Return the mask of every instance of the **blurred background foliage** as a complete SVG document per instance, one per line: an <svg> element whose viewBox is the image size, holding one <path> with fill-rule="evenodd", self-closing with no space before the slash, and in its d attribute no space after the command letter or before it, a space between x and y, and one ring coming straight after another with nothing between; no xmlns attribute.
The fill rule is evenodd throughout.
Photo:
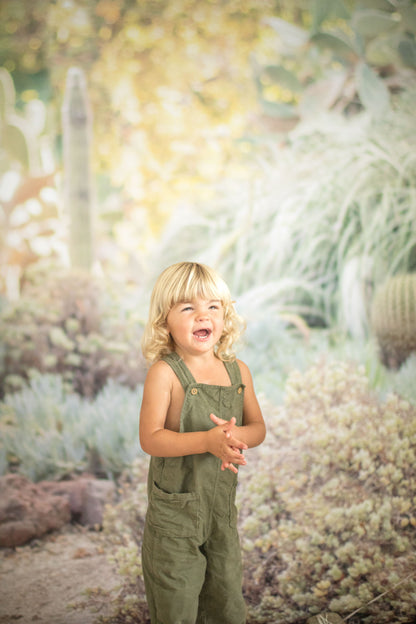
<svg viewBox="0 0 416 624"><path fill-rule="evenodd" d="M3 394L29 378L30 369L66 374L67 380L83 379L88 366L78 348L81 338L67 328L78 322L79 310L96 310L102 305L93 280L102 280L101 289L117 291L119 307L113 314L140 328L145 320L148 294L155 277L166 264L183 258L201 260L218 268L225 276L250 327L245 342L255 369L260 370L259 335L280 336L287 330L309 344L313 327L329 332L365 342L372 338L396 341L381 359L386 366L399 366L414 349L397 352L415 330L414 290L402 279L400 290L387 288L389 299L373 296L387 277L416 271L414 108L416 85L416 8L410 0L333 1L231 0L220 2L188 0L57 0L36 2L6 1L0 4L0 106L2 142L0 156L2 337ZM74 290L72 311L52 310L36 283L53 293L57 279L65 283L62 271L85 270L80 293ZM389 326L378 330L371 322L390 306L398 308ZM51 357L59 331L76 351ZM82 394L92 396L101 389L105 375L98 381L73 386ZM113 341L93 318L84 324L83 336L102 332L111 345ZM46 338L34 348L33 326L44 325ZM132 379L127 369L116 374L120 380ZM267 354L274 350L271 339L263 346ZM406 333L398 338L398 326L407 325ZM94 305L84 295L90 290ZM68 284L77 283L68 273Z"/></svg>
<svg viewBox="0 0 416 624"><path fill-rule="evenodd" d="M415 520L416 290L416 7L412 0L0 0L0 474L18 470L33 479L64 478L84 471L123 480L129 485L117 508L107 510L109 533L119 547L118 562L125 581L116 621L142 618L144 606L142 580L137 565L143 522L146 460L139 454L136 468L131 466L139 448L137 411L145 372L139 346L153 280L168 263L186 259L206 262L222 272L248 325L237 352L250 365L269 428L267 442L250 456L241 524L247 571L245 583L250 622L301 622L329 607L352 621L409 623L414 615L414 582Z"/></svg>
<svg viewBox="0 0 416 624"><path fill-rule="evenodd" d="M415 275L416 265L416 166L414 101L416 93L416 8L411 0L295 0L224 0L220 2L189 0L37 0L29 4L18 0L0 3L0 260L0 397L20 390L38 374L59 374L66 390L93 400L110 379L134 389L143 379L144 367L138 351L152 283L166 264L185 259L203 261L218 268L226 279L249 326L239 350L254 372L258 389L274 401L280 401L285 375L294 368L304 368L322 351L364 362L370 382L382 392L393 385L392 374L414 353L416 329Z"/></svg>
<svg viewBox="0 0 416 624"><path fill-rule="evenodd" d="M415 327L414 289L405 280L386 297L373 298L387 277L416 271L416 176L414 99L416 91L416 8L410 0L333 1L231 0L220 2L188 0L66 0L23 2L19 0L0 4L0 118L2 138L0 157L2 338L2 394L19 387L33 369L66 375L66 381L85 396L94 396L110 376L132 385L131 358L119 358L126 366L123 372L105 348L98 378L87 382L85 372L92 365L80 346L82 340L115 343L109 327L119 328L122 318L137 347L153 280L166 264L186 258L204 261L218 268L228 281L249 327L243 347L255 372L265 369L259 347L269 356L286 333L311 345L311 329L319 329L325 348L341 336L365 342L372 339L383 343L383 364L396 368L411 354ZM42 288L53 297L57 283L76 285L76 270L86 273L72 293L73 307L49 302ZM117 293L112 322L96 323L96 309L105 317L102 293ZM389 326L371 323L395 305ZM44 338L35 337L34 327L43 326ZM57 348L58 333L64 337Z"/></svg>
<svg viewBox="0 0 416 624"><path fill-rule="evenodd" d="M413 81L416 54L414 9L410 2L369 1L357 2L228 0L219 2L189 0L140 2L116 0L41 1L26 3L19 1L0 3L0 63L3 67L3 106L25 138L13 136L4 144L13 146L2 169L16 159L11 171L19 170L24 178L19 181L9 175L4 183L20 192L3 192L7 222L13 210L12 263L22 264L49 253L64 254L65 229L60 208L59 189L62 182L62 130L61 115L68 69L78 65L86 74L89 103L93 114L93 164L96 198L95 238L99 242L96 258L107 272L119 262L131 277L139 269L137 257L148 250L179 203L193 203L207 197L214 203L213 186L221 179L245 180L250 176L270 176L257 162L264 141L276 145L304 118L314 118L326 110L335 110L351 115L365 107L377 116L390 108L390 97Z"/></svg>

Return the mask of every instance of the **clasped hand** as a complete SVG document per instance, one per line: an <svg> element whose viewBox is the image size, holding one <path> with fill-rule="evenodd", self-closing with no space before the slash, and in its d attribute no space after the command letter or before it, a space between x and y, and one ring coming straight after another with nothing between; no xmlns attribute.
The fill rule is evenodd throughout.
<svg viewBox="0 0 416 624"><path fill-rule="evenodd" d="M235 473L239 472L235 465L246 465L246 460L240 451L248 449L248 446L233 436L233 430L235 427L236 420L234 416L228 421L219 418L213 414L210 414L210 418L217 426L209 431L209 452L221 459L222 463L221 470L228 469Z"/></svg>

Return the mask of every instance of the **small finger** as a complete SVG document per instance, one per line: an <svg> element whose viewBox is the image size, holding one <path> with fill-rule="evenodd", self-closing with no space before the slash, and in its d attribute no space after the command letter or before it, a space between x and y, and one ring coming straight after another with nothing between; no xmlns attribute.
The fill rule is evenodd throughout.
<svg viewBox="0 0 416 624"><path fill-rule="evenodd" d="M244 443L237 440L233 438L233 439L230 440L231 444L229 445L235 450L247 450L248 448L247 444ZM230 436L226 436L227 438Z"/></svg>
<svg viewBox="0 0 416 624"><path fill-rule="evenodd" d="M223 471L226 469L228 469L235 473L238 473L238 469L230 462L223 462L221 466L221 470Z"/></svg>
<svg viewBox="0 0 416 624"><path fill-rule="evenodd" d="M246 465L247 462L244 456L240 454L237 454L239 455L233 457L232 460L234 463L242 465Z"/></svg>

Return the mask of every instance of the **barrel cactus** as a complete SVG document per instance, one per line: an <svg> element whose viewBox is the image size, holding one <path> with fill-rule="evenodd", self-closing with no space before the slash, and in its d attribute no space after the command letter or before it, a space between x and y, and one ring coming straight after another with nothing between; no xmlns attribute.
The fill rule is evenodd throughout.
<svg viewBox="0 0 416 624"><path fill-rule="evenodd" d="M416 273L398 275L390 278L379 287L374 296L371 313L371 325L379 346L381 362L388 368L399 368L412 352L416 352Z"/></svg>

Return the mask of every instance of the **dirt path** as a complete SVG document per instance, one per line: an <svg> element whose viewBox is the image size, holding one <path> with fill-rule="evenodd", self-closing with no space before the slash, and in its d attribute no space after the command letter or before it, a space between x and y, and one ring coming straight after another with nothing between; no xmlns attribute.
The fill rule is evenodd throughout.
<svg viewBox="0 0 416 624"><path fill-rule="evenodd" d="M117 591L120 581L113 566L108 560L108 550L104 534L89 531L70 525L63 530L16 549L0 549L0 624L75 624L92 624L99 614L105 614L109 607L105 600L97 599L97 604L104 607L98 612L91 609L75 609L70 606L85 601L85 590L91 590L96 592L98 588Z"/></svg>

